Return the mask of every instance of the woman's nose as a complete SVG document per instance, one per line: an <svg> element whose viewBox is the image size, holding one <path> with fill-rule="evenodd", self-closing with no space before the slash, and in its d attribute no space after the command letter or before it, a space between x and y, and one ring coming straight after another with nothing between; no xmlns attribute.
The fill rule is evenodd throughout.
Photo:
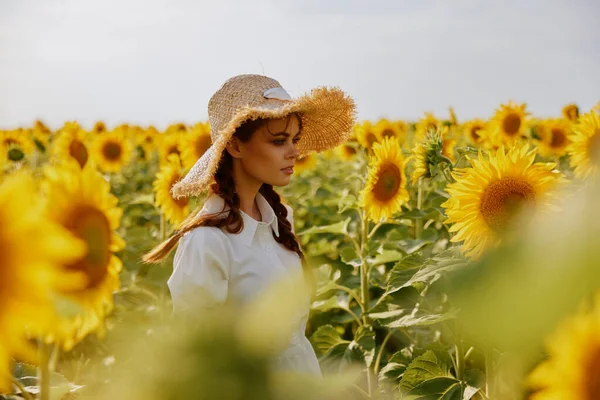
<svg viewBox="0 0 600 400"><path fill-rule="evenodd" d="M298 158L299 154L300 154L298 149L296 145L297 144L292 144L292 146L289 152L288 157L291 158Z"/></svg>

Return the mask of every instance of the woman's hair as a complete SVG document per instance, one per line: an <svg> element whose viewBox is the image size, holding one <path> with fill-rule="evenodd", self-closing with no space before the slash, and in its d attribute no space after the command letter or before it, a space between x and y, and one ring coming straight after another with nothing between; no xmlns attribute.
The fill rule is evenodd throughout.
<svg viewBox="0 0 600 400"><path fill-rule="evenodd" d="M223 227L230 233L240 233L243 229L243 221L240 211L240 199L235 190L235 185L233 175L233 158L225 149L214 177L215 182L210 186L209 195L215 193L224 199L225 203L230 208L229 213L224 210L215 214L199 214L202 204L184 220L169 238L156 246L142 257L143 263L158 263L165 259L178 243L184 234L200 226ZM296 237L292 231L292 227L287 218L288 213L278 193L272 187L274 186L264 183L259 190L273 209L278 219L279 236L273 235L274 239L288 249L297 253L302 261L303 271L308 284L314 288L314 282L313 277ZM248 142L255 131L269 120L260 118L246 122L236 129L234 136L242 142ZM298 115L300 130L302 129L301 120Z"/></svg>

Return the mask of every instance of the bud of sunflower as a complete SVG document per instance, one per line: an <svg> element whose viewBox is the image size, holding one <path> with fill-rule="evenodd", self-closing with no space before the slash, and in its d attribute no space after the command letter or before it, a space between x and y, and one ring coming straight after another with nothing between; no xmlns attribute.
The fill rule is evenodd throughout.
<svg viewBox="0 0 600 400"><path fill-rule="evenodd" d="M412 178L413 185L422 177L430 178L436 175L435 168L439 163L450 162L446 157L442 155L443 145L442 131L440 129L434 130L430 129L426 135L424 141L416 143L412 151L412 157L415 161L415 167ZM447 127L443 130L447 131Z"/></svg>

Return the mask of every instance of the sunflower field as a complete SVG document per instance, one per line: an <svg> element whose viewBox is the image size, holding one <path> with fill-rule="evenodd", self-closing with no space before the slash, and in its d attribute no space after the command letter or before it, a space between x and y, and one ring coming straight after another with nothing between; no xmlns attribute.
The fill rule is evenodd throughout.
<svg viewBox="0 0 600 400"><path fill-rule="evenodd" d="M141 256L170 235L188 215L202 205L203 198L173 200L169 190L211 145L209 123L171 125L165 130L123 124L112 128L99 121L89 130L72 121L53 131L39 120L33 126L0 131L0 399L416 399L456 400L481 399L588 400L600 398L600 165L600 104L581 114L575 104L568 104L556 118L533 118L525 104L509 102L498 107L489 118L459 121L452 108L445 120L426 112L419 121L359 121L347 142L330 151L298 159L291 185L276 189L293 208L296 234L318 281L306 333L318 355L324 379L269 372L268 359L285 340L285 320L294 308L294 287L275 287L248 309L200 310L202 324L173 319L167 281L172 271L172 254L161 266L141 263Z"/></svg>

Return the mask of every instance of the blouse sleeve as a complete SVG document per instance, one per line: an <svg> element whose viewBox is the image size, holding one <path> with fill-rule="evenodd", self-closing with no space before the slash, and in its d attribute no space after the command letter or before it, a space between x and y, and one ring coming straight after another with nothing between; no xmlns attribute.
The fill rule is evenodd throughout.
<svg viewBox="0 0 600 400"><path fill-rule="evenodd" d="M188 232L180 241L173 261L173 272L167 282L173 302L173 310L177 314L192 310L197 307L211 307L222 304L226 301L227 297L230 267L226 244L227 238L217 228L207 227L201 227Z"/></svg>

